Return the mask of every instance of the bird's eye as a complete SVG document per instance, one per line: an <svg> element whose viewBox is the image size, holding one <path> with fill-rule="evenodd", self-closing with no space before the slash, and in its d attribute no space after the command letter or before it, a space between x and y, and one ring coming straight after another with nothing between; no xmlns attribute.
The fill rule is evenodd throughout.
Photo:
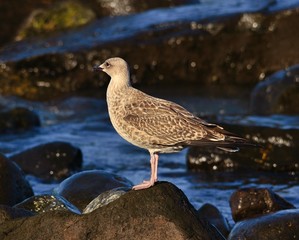
<svg viewBox="0 0 299 240"><path fill-rule="evenodd" d="M106 62L105 65L105 67L109 68L111 66L110 63Z"/></svg>

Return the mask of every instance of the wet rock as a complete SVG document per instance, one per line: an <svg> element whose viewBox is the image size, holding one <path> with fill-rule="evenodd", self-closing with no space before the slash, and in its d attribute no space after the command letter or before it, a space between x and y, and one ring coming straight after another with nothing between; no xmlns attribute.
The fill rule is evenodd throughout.
<svg viewBox="0 0 299 240"><path fill-rule="evenodd" d="M0 112L0 133L14 132L19 131L31 129L31 128L40 126L40 121L38 116L34 112L22 107L16 107L16 108L6 111Z"/></svg>
<svg viewBox="0 0 299 240"><path fill-rule="evenodd" d="M36 0L30 0L26 1L21 1L16 4L11 4L11 2L4 1L0 1L0 29L2 30L0 33L0 46L7 42L12 40L24 25L28 22L33 23L29 16L34 17L35 13L51 12L51 9L57 9L59 5L65 5L65 1L53 0L42 1ZM121 0L116 0L112 1L108 0L93 0L89 1L79 0L75 1L69 0L68 4L83 4L83 9L88 8L93 10L99 19L100 18L106 16L111 16L136 13L154 8L169 7L199 2L195 0L179 0L157 1ZM51 19L47 19L51 23L54 21Z"/></svg>
<svg viewBox="0 0 299 240"><path fill-rule="evenodd" d="M97 197L90 202L85 208L82 212L85 214L89 213L100 207L102 207L114 201L124 194L130 190L132 189L130 188L126 188L122 187L120 188L116 188L102 193Z"/></svg>
<svg viewBox="0 0 299 240"><path fill-rule="evenodd" d="M198 209L197 213L200 219L203 219L207 221L211 224L215 226L220 232L223 236L227 237L230 231L230 227L227 220L218 209L218 208L211 204L207 203L203 205Z"/></svg>
<svg viewBox="0 0 299 240"><path fill-rule="evenodd" d="M131 15L112 18L104 18L77 30L39 41L21 42L8 45L0 51L0 80L1 94L11 94L33 99L49 99L73 92L104 89L107 83L108 77L99 77L92 72L92 66L112 56L121 56L126 59L132 68L132 79L134 83L164 86L170 82L174 85L191 84L196 88L206 84L227 86L227 84L252 85L279 70L297 63L298 42L299 36L297 25L299 17L299 9L284 11L255 17L247 13L244 21L244 14L236 15L236 10L229 12L223 12L221 16L230 14L230 18L211 21L207 19L215 16L217 11L208 11L206 15L199 14L200 7L187 6L171 9L162 9ZM252 11L266 10L260 6ZM73 40L79 38L84 40L80 41ZM252 25L250 29L247 24Z"/></svg>
<svg viewBox="0 0 299 240"><path fill-rule="evenodd" d="M25 217L33 216L34 215L32 212L22 209L18 209L4 205L0 205L0 225L6 221L18 218Z"/></svg>
<svg viewBox="0 0 299 240"><path fill-rule="evenodd" d="M91 201L97 197L102 193L112 189L121 187L125 187L132 188L132 183L128 180L118 175L99 170L92 170L88 171L84 171L73 175L67 179L60 183L60 185L55 189L55 193L62 196L82 211Z"/></svg>
<svg viewBox="0 0 299 240"><path fill-rule="evenodd" d="M299 212L298 208L293 210L284 210L269 214L256 218L245 220L237 223L232 230L228 238L229 240L242 239L253 240L257 239L261 240L282 239L299 239L299 224L298 226L299 218Z"/></svg>
<svg viewBox="0 0 299 240"><path fill-rule="evenodd" d="M42 35L49 34L49 32L53 32L60 31L77 27L84 25L91 21L95 18L95 14L92 10L85 7L78 2L70 1L64 1L54 5L50 8L45 9L41 9L33 11L17 35L16 38L17 41L30 37L38 35Z"/></svg>
<svg viewBox="0 0 299 240"><path fill-rule="evenodd" d="M40 145L39 145L16 154L10 157L11 160L16 162L23 170L26 174L31 174L37 177L48 180L53 179L61 179L65 178L75 171L81 168L82 162L82 153L80 149L71 145L70 143L64 142L52 142Z"/></svg>
<svg viewBox="0 0 299 240"><path fill-rule="evenodd" d="M67 201L67 200L60 196L54 195L41 195L37 196L33 196L15 205L14 208L20 209L24 209L33 213L42 213L50 211L55 211L59 210L70 211L75 213L80 214L80 211L73 205Z"/></svg>
<svg viewBox="0 0 299 240"><path fill-rule="evenodd" d="M54 239L61 238L61 232L65 239L100 239L153 239L157 240L168 239L224 239L217 230L207 223L198 218L195 210L181 190L169 183L158 183L154 187L141 191L130 191L113 202L88 214L80 215L76 215L68 212L58 211L49 212L24 219L15 220L6 222L0 226L0 239L8 240L9 239Z"/></svg>
<svg viewBox="0 0 299 240"><path fill-rule="evenodd" d="M232 195L230 199L230 205L234 221L237 222L242 221L242 220L255 217L285 209L291 209L296 208L292 204L288 202L272 191L268 189L262 188L246 188L235 191Z"/></svg>
<svg viewBox="0 0 299 240"><path fill-rule="evenodd" d="M98 0L97 2L96 0L97 6L95 9L99 17L108 16L112 16L125 15L132 14L145 11L151 9L157 8L161 8L172 7L182 5L199 3L195 0L178 0L156 1L158 0L151 1L129 0L116 0L112 1L108 0Z"/></svg>
<svg viewBox="0 0 299 240"><path fill-rule="evenodd" d="M189 169L208 170L221 170L248 169L272 171L299 171L299 161L298 157L299 151L299 130L295 129L280 129L269 127L245 126L222 123L218 123L229 131L237 133L241 136L245 137L262 146L261 148L255 147L241 148L239 152L233 153L229 153L215 148L207 149L200 147L190 147L187 154L187 164Z"/></svg>
<svg viewBox="0 0 299 240"><path fill-rule="evenodd" d="M299 65L296 65L289 68L275 73L268 77L263 81L257 84L253 91L251 95L251 101L250 106L252 113L257 114L298 114L299 112L298 101L299 103Z"/></svg>
<svg viewBox="0 0 299 240"><path fill-rule="evenodd" d="M0 154L0 203L5 205L12 206L16 204L33 195L32 189L29 183L25 178L25 176L19 167L13 162L12 162L4 156Z"/></svg>

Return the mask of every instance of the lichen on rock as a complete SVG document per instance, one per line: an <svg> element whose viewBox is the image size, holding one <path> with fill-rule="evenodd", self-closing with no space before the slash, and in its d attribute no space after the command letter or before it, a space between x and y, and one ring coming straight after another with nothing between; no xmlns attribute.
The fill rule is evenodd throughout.
<svg viewBox="0 0 299 240"><path fill-rule="evenodd" d="M78 27L86 24L95 18L95 13L90 9L77 2L71 1L66 1L55 5L48 9L39 9L32 12L23 26L19 31L15 39L15 40L19 41L25 38L57 31Z"/></svg>

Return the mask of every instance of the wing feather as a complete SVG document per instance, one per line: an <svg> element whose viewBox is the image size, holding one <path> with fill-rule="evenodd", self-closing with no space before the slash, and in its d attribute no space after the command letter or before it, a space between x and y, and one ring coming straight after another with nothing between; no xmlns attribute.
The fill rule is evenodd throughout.
<svg viewBox="0 0 299 240"><path fill-rule="evenodd" d="M158 144L165 145L175 145L179 143L194 141L198 142L203 141L205 142L210 141L220 141L224 140L225 136L214 129L223 129L214 124L210 124L195 116L184 108L172 102L157 98L149 99L147 98L141 101L131 103L125 105L125 115L123 119L131 126L143 132L160 140Z"/></svg>

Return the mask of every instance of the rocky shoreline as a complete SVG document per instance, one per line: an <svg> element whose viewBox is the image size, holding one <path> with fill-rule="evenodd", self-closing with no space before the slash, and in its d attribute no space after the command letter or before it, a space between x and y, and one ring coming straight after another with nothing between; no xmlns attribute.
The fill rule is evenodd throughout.
<svg viewBox="0 0 299 240"><path fill-rule="evenodd" d="M112 56L120 56L127 60L132 68L132 79L134 83L148 85L182 84L192 84L195 88L204 85L215 85L220 87L229 84L253 86L271 74L285 68L297 64L298 40L297 24L299 16L298 8L275 12L261 12L262 6L247 13L232 12L212 20L208 16L204 18L196 12L196 8L188 5L183 7L178 6L173 11L181 13L177 17L167 18L169 9L154 10L131 15L97 19L79 29L53 34L48 37L37 37L7 44L0 49L0 84L1 94L21 96L28 99L41 100L53 99L68 94L76 94L89 90L104 91L107 81L106 77L99 79L92 71L92 66ZM152 15L162 16L159 18L152 18ZM143 21L143 19L153 19L150 21Z"/></svg>
<svg viewBox="0 0 299 240"><path fill-rule="evenodd" d="M217 207L207 203L197 210L190 204L184 193L171 183L165 182L159 182L152 188L142 191L135 191L127 189L125 193L118 195L119 188L110 189L110 198L115 194L114 200L103 206L95 204L88 213L82 213L71 203L59 195L47 196L36 196L14 206L0 205L0 236L2 240L15 239L232 239L269 239L273 238L284 239L299 239L298 230L299 211L291 204L268 189L261 189L255 188L238 190L231 196L230 203L233 216L236 222L235 226L230 226ZM109 184L109 180L97 185ZM81 199L83 195L77 195L77 198ZM105 191L98 196L105 196Z"/></svg>
<svg viewBox="0 0 299 240"><path fill-rule="evenodd" d="M211 204L206 203L196 210L182 191L170 182L159 182L153 187L145 190L137 191L131 190L132 183L122 176L98 170L80 170L78 163L77 148L63 142L54 142L34 147L7 158L2 155L0 159L1 192L0 199L0 238L4 240L15 239L156 239L267 239L275 238L282 239L299 239L298 230L299 212L295 206L267 188L241 188L235 191L228 200L231 208L232 218L236 224L230 224L217 207ZM35 195L17 162L30 173L46 181L65 178L51 193L53 194ZM69 172L75 173L72 166L76 166L78 172L69 176ZM23 166L22 159L26 158L27 164ZM32 171L27 170L32 165ZM53 172L50 177L48 172ZM35 171L38 165L39 171Z"/></svg>

